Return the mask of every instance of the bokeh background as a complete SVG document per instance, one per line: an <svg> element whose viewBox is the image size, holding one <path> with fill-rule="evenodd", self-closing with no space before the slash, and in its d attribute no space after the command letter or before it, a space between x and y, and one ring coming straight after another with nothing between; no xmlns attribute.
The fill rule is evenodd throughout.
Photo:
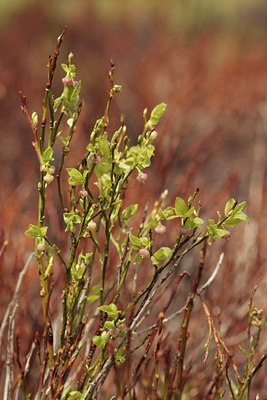
<svg viewBox="0 0 267 400"><path fill-rule="evenodd" d="M23 236L28 224L36 222L38 168L31 142L31 132L20 110L19 89L26 95L29 109L40 113L47 73L46 68L48 55L53 53L58 35L68 25L58 63L66 62L68 53L73 50L79 78L82 82L81 98L86 102L73 145L73 160L81 154L95 120L102 116L108 93L108 72L111 59L116 64L115 81L123 86L123 92L115 98L112 107L115 126L121 113L125 115L129 135L133 143L142 129L142 114L145 107L149 110L162 101L168 103L167 111L159 126L155 161L149 171L149 180L145 187L130 187L129 202L139 200L152 202L164 189L168 188L170 203L178 196L187 197L199 187L204 216L216 217L216 210L222 210L227 200L232 197L248 202L246 209L251 224L236 229L229 242L216 246L207 262L207 276L214 267L221 251L225 250L225 259L217 280L207 293L208 302L214 313L221 313L223 336L235 352L246 335L247 303L253 287L257 284L256 305L266 311L267 251L266 175L267 95L267 9L265 1L241 0L216 1L212 0L136 0L62 1L0 0L0 170L1 182L0 197L1 245L8 239L8 244L1 256L1 274L0 319L12 295L17 277L32 247L32 241ZM21 311L17 318L18 331L24 331L24 352L32 340L36 329L41 329L38 277L33 266L26 275L20 298ZM267 389L266 374L267 370L265 365L260 372L253 391L263 396ZM62 73L59 67L56 74L55 94L60 94ZM205 387L205 373L198 372L198 377ZM195 389L190 398L201 398L200 392ZM57 212L56 206L49 211L51 220ZM197 331L205 344L206 331ZM267 347L263 340L259 353L266 351ZM175 233L170 230L170 240ZM200 323L196 317L195 328Z"/></svg>

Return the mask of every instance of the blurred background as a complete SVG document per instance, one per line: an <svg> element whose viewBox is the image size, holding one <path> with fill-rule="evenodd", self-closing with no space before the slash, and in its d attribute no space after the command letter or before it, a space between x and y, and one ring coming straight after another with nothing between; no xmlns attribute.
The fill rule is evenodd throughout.
<svg viewBox="0 0 267 400"><path fill-rule="evenodd" d="M266 192L267 64L267 9L265 1L241 0L216 1L212 0L133 0L65 1L0 0L0 168L1 183L0 198L1 244L8 239L8 245L1 259L1 280L0 318L13 292L16 279L32 247L32 240L23 236L28 224L36 222L38 167L33 147L31 132L20 109L19 89L26 95L29 110L40 113L47 75L46 67L49 54L53 54L57 38L65 26L68 25L58 63L66 63L68 52L73 51L78 76L82 83L81 97L86 102L73 145L74 162L82 154L95 120L102 116L108 94L108 73L111 59L116 65L115 82L123 86L123 92L116 96L112 105L113 119L111 125L117 126L121 112L125 115L128 133L133 143L142 130L143 122L142 114L145 107L150 111L157 104L164 101L169 106L158 128L159 135L156 142L156 157L149 171L149 180L145 188L146 194L141 201L154 200L165 189L169 189L169 203L173 202L176 196L187 197L198 187L200 191L199 198L203 206L202 215L216 218L216 210L222 210L227 200L232 197L247 202L246 210L251 224L237 228L230 241L217 246L207 262L207 275L212 270L221 251L225 251L224 267L207 294L210 307L221 314L224 324L221 331L235 350L245 332L248 299L253 287L259 285L256 297L257 307L266 310L266 276L267 233ZM37 272L33 269L27 275L21 298L21 321L30 320L23 328L31 341L35 330L42 325L38 318L39 309L32 301L39 293ZM263 370L259 375L255 390L263 393L267 388ZM63 73L59 67L56 73L55 95L61 94L61 80ZM140 187L131 187L129 201L140 200ZM267 351L266 343L259 351ZM50 211L51 219L57 209Z"/></svg>

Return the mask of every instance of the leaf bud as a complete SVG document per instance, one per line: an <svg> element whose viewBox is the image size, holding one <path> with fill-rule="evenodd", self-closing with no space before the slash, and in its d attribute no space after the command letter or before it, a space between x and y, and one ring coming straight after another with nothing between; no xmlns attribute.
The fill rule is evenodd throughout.
<svg viewBox="0 0 267 400"><path fill-rule="evenodd" d="M38 123L38 114L35 112L33 112L31 116L32 121L35 127L37 127Z"/></svg>

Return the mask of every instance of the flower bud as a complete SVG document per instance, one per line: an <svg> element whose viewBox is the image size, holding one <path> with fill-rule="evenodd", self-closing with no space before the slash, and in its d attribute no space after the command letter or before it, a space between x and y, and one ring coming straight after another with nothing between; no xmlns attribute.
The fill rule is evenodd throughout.
<svg viewBox="0 0 267 400"><path fill-rule="evenodd" d="M62 81L64 85L69 86L73 86L73 83L71 78L64 77L66 78L62 78Z"/></svg>
<svg viewBox="0 0 267 400"><path fill-rule="evenodd" d="M88 225L87 224L87 229L90 230L90 231L95 229L96 227L96 223L94 221L90 221Z"/></svg>
<svg viewBox="0 0 267 400"><path fill-rule="evenodd" d="M100 156L93 155L95 156L92 157L92 161L94 164L98 164L101 158Z"/></svg>
<svg viewBox="0 0 267 400"><path fill-rule="evenodd" d="M49 172L51 175L55 173L55 168L56 170L55 166L51 166L49 169Z"/></svg>
<svg viewBox="0 0 267 400"><path fill-rule="evenodd" d="M81 198L84 198L88 196L88 192L84 189L83 189L79 191L79 196L80 194Z"/></svg>
<svg viewBox="0 0 267 400"><path fill-rule="evenodd" d="M141 173L143 174L138 175L136 179L137 179L138 182L146 183L144 182L147 180L148 176L146 173Z"/></svg>
<svg viewBox="0 0 267 400"><path fill-rule="evenodd" d="M41 252L45 250L45 244L38 244L37 247L36 247L39 252Z"/></svg>
<svg viewBox="0 0 267 400"><path fill-rule="evenodd" d="M51 174L46 174L48 175L44 176L44 181L49 184L54 180L54 176L50 175Z"/></svg>
<svg viewBox="0 0 267 400"><path fill-rule="evenodd" d="M168 194L168 190L166 189L162 192L161 197L162 200L166 199L166 198Z"/></svg>
<svg viewBox="0 0 267 400"><path fill-rule="evenodd" d="M164 234L166 231L166 226L164 225L159 225L155 227L155 232L159 234Z"/></svg>
<svg viewBox="0 0 267 400"><path fill-rule="evenodd" d="M150 137L153 141L154 140L157 138L158 134L158 132L156 131L152 131Z"/></svg>
<svg viewBox="0 0 267 400"><path fill-rule="evenodd" d="M139 250L139 256L143 258L149 258L150 254L148 249L144 248L143 248Z"/></svg>

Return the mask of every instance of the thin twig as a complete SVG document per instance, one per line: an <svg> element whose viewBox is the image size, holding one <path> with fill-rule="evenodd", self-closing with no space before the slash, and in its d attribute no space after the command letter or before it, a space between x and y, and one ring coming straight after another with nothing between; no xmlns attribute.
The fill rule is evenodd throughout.
<svg viewBox="0 0 267 400"><path fill-rule="evenodd" d="M13 308L15 303L16 303L23 278L33 258L34 254L34 252L32 252L29 256L27 260L25 265L19 275L15 291L13 296L7 308L1 325L0 332L0 352L1 354L1 349L2 339L5 328L7 324L8 318L11 313L12 308Z"/></svg>

